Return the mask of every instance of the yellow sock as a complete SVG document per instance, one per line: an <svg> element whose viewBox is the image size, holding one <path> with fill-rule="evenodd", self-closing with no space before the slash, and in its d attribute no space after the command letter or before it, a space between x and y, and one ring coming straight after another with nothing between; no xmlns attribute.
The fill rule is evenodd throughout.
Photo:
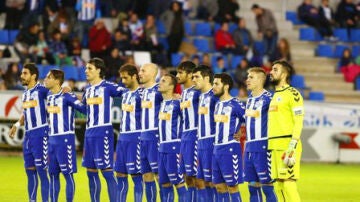
<svg viewBox="0 0 360 202"><path fill-rule="evenodd" d="M274 184L274 190L276 194L277 200L279 202L285 202L285 194L283 188L283 183L285 182L276 181Z"/></svg>
<svg viewBox="0 0 360 202"><path fill-rule="evenodd" d="M288 180L283 182L283 189L285 193L285 200L291 202L300 202L301 200L298 192L297 187L296 181L295 181Z"/></svg>

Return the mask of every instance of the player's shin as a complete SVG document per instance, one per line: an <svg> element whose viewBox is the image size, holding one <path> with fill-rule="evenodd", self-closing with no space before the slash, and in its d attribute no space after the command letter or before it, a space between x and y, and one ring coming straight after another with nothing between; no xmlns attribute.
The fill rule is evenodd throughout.
<svg viewBox="0 0 360 202"><path fill-rule="evenodd" d="M119 174L117 174L117 179L118 183L117 188L117 199L118 197L117 201L121 202L125 202L126 200L128 189L128 180L127 176L119 176Z"/></svg>
<svg viewBox="0 0 360 202"><path fill-rule="evenodd" d="M277 202L277 198L274 190L274 186L271 184L263 184L262 187L262 189L266 197L266 201L269 202Z"/></svg>
<svg viewBox="0 0 360 202"><path fill-rule="evenodd" d="M29 201L36 201L37 192L38 180L37 175L37 171L34 169L26 169L26 172L28 180L28 189Z"/></svg>
<svg viewBox="0 0 360 202"><path fill-rule="evenodd" d="M50 196L51 202L57 202L58 200L59 193L60 191L60 186L59 173L51 173L50 176Z"/></svg>
<svg viewBox="0 0 360 202"><path fill-rule="evenodd" d="M301 201L300 198L297 188L296 181L292 180L286 180L285 179L284 184L285 200L288 201L295 202L299 202Z"/></svg>
<svg viewBox="0 0 360 202"><path fill-rule="evenodd" d="M41 190L42 198L43 202L44 202L48 201L49 195L49 181L48 177L47 170L42 168L38 168L37 171L38 174L41 182Z"/></svg>
<svg viewBox="0 0 360 202"><path fill-rule="evenodd" d="M252 185L252 183L250 183L248 187L250 194L250 202L260 202L264 201L262 199L261 187L259 186Z"/></svg>
<svg viewBox="0 0 360 202"><path fill-rule="evenodd" d="M69 174L64 174L64 177L66 181L66 198L67 202L72 202L74 198L75 190L75 182L73 176L73 174L71 173Z"/></svg>
<svg viewBox="0 0 360 202"><path fill-rule="evenodd" d="M134 196L135 202L142 202L143 188L143 179L141 175L132 175L132 179L134 183Z"/></svg>
<svg viewBox="0 0 360 202"><path fill-rule="evenodd" d="M113 170L103 170L102 173L106 181L108 189L108 193L110 202L116 202L117 194L117 190L116 192L117 185L116 178L115 178Z"/></svg>
<svg viewBox="0 0 360 202"><path fill-rule="evenodd" d="M97 171L95 172L87 171L88 178L89 180L89 184L90 194L91 202L93 202L100 201L100 197L101 185L98 173Z"/></svg>

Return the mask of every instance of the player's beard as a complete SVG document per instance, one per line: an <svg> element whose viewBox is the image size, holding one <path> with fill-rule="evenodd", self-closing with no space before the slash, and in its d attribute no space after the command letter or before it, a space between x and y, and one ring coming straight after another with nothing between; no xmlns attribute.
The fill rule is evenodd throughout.
<svg viewBox="0 0 360 202"><path fill-rule="evenodd" d="M224 87L222 87L220 92L216 93L215 95L219 97L222 97L223 96L225 91L224 92Z"/></svg>
<svg viewBox="0 0 360 202"><path fill-rule="evenodd" d="M21 79L21 82L23 86L27 86L29 84L29 80Z"/></svg>
<svg viewBox="0 0 360 202"><path fill-rule="evenodd" d="M276 79L272 77L270 77L270 81L273 85L277 86L279 84L280 80L278 79Z"/></svg>

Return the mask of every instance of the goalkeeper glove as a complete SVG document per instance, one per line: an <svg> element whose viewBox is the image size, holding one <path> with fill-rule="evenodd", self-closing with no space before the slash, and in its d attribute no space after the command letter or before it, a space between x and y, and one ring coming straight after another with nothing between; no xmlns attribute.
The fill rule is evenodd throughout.
<svg viewBox="0 0 360 202"><path fill-rule="evenodd" d="M289 144L287 151L283 153L282 159L285 165L287 165L289 167L294 165L296 161L295 160L295 151L297 143L297 140L293 139L292 139Z"/></svg>

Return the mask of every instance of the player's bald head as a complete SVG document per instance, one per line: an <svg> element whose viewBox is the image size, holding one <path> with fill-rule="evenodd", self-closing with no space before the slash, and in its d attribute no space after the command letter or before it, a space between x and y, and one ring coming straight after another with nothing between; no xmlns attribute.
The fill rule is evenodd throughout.
<svg viewBox="0 0 360 202"><path fill-rule="evenodd" d="M158 66L156 64L152 63L146 63L141 66L139 74L140 79L140 83L142 83L143 84L155 79L158 73Z"/></svg>

